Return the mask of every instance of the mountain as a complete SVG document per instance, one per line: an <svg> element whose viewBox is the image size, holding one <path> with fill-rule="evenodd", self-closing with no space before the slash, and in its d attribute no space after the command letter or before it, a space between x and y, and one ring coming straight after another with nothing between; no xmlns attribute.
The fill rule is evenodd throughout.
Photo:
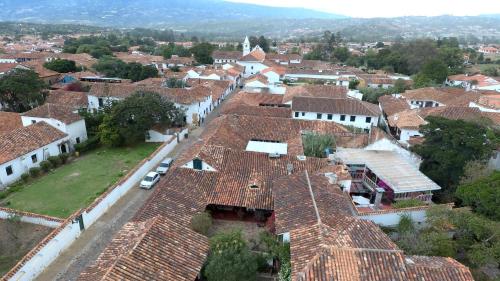
<svg viewBox="0 0 500 281"><path fill-rule="evenodd" d="M105 26L120 27L173 27L184 24L209 22L269 19L304 19L308 18L329 19L346 18L343 16L300 8L282 8L230 2L219 0L108 0L27 0L19 1L0 1L0 20L5 21L17 21L51 23L72 23Z"/></svg>

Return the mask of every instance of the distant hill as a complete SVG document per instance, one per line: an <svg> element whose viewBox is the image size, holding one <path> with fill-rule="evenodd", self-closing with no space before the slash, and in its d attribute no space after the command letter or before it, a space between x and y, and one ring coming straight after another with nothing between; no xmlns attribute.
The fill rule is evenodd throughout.
<svg viewBox="0 0 500 281"><path fill-rule="evenodd" d="M142 0L138 1L130 0L26 0L19 1L0 1L0 19L4 21L17 21L55 23L71 23L119 27L169 27L191 23L262 19L304 19L308 18L329 19L346 18L343 16L300 8L280 8L240 3L228 2L221 0Z"/></svg>

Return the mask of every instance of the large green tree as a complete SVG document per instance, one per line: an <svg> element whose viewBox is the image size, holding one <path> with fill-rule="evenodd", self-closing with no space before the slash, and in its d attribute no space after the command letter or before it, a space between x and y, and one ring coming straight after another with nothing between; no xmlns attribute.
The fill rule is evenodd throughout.
<svg viewBox="0 0 500 281"><path fill-rule="evenodd" d="M106 56L100 59L94 66L95 70L102 73L108 77L117 77L125 79L130 79L134 82L146 79L152 77L158 77L158 70L153 66L148 65L144 66L139 63L134 62L126 63L119 59L114 57Z"/></svg>
<svg viewBox="0 0 500 281"><path fill-rule="evenodd" d="M45 63L44 66L46 68L60 73L64 73L80 71L81 69L77 67L75 61L63 59L56 59Z"/></svg>
<svg viewBox="0 0 500 281"><path fill-rule="evenodd" d="M47 86L43 80L39 78L38 74L32 70L16 69L15 70L7 74L0 78L0 103L4 105L11 110L17 112L24 112L43 103L46 96L46 88Z"/></svg>
<svg viewBox="0 0 500 281"><path fill-rule="evenodd" d="M442 60L434 59L425 63L422 68L420 72L415 76L414 83L415 88L425 87L435 85L439 85L443 83L446 79L448 75L448 67Z"/></svg>
<svg viewBox="0 0 500 281"><path fill-rule="evenodd" d="M168 126L183 125L184 116L184 112L176 107L173 103L165 99L157 93L147 92L138 92L126 98L122 101L113 104L108 114L104 116L102 123L99 127L99 133L101 142L106 145L117 146L126 145L136 143L144 140L147 132L154 125L158 124Z"/></svg>
<svg viewBox="0 0 500 281"><path fill-rule="evenodd" d="M471 206L474 211L487 217L494 220L500 221L500 171L495 171L491 175L479 179L470 183L461 185L458 188L456 193L457 197L461 200L464 205Z"/></svg>
<svg viewBox="0 0 500 281"><path fill-rule="evenodd" d="M191 52L194 56L197 62L201 64L212 64L213 62L212 54L215 48L212 44L204 42L205 43L201 43L197 44L190 49Z"/></svg>
<svg viewBox="0 0 500 281"><path fill-rule="evenodd" d="M236 280L247 281L256 280L258 265L256 257L251 252L240 230L236 230L226 233L220 233L211 238L210 243L210 254L204 270L204 274L208 281L232 281Z"/></svg>
<svg viewBox="0 0 500 281"><path fill-rule="evenodd" d="M441 200L449 201L449 197L453 194L458 183L464 172L464 167L466 163L472 160L481 160L489 158L492 152L493 146L493 142L489 136L487 128L478 125L474 123L466 122L462 120L451 120L439 117L430 116L426 118L427 124L420 127L420 132L424 135L425 139L423 143L413 147L413 151L422 157L422 162L419 169L442 187L441 193L437 194L437 198Z"/></svg>

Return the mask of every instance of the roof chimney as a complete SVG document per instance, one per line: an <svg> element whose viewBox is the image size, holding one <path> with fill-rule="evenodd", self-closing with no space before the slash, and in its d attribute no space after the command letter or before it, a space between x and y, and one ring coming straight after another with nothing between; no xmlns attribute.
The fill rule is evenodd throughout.
<svg viewBox="0 0 500 281"><path fill-rule="evenodd" d="M287 165L287 171L288 175L291 175L293 171L293 164L289 163Z"/></svg>
<svg viewBox="0 0 500 281"><path fill-rule="evenodd" d="M376 194L374 204L375 209L377 209L377 211L380 207L383 194L386 191L382 188L376 188Z"/></svg>
<svg viewBox="0 0 500 281"><path fill-rule="evenodd" d="M329 173L325 173L326 178L327 177L330 184L337 184L338 178L338 177L335 173L331 172L327 172Z"/></svg>

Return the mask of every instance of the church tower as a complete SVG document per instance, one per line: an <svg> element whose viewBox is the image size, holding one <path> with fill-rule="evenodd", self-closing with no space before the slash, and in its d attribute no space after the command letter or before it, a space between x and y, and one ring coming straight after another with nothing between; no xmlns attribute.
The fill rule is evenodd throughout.
<svg viewBox="0 0 500 281"><path fill-rule="evenodd" d="M247 35L246 37L243 44L243 56L244 56L250 53L250 43Z"/></svg>

